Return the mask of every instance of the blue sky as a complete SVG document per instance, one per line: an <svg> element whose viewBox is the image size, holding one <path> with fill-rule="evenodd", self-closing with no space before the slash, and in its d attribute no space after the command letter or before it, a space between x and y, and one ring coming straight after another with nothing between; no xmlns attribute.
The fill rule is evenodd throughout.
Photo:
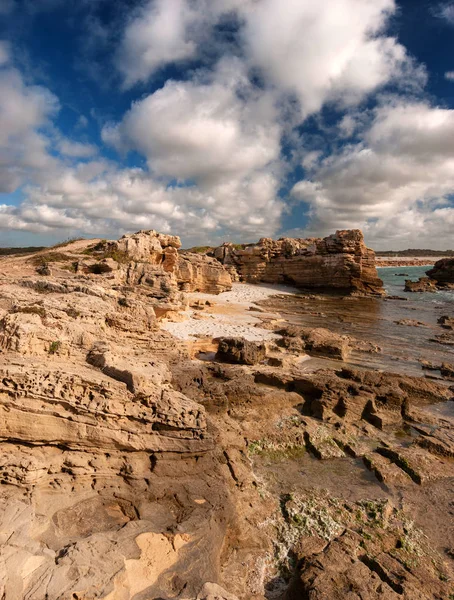
<svg viewBox="0 0 454 600"><path fill-rule="evenodd" d="M328 234L340 228L361 227L369 244L377 249L414 247L453 248L454 213L454 1L415 0L235 0L0 0L0 245L48 244L75 236L115 238L128 231L149 228L180 235L185 245L254 240L264 236L310 237Z"/></svg>

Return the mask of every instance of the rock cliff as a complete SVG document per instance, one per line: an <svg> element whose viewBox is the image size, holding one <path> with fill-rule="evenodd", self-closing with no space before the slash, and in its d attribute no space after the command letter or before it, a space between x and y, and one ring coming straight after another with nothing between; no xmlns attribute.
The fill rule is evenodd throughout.
<svg viewBox="0 0 454 600"><path fill-rule="evenodd" d="M345 292L361 294L383 294L382 282L378 277L375 264L375 253L365 246L362 233L358 230L340 231L326 238L295 239L287 238L276 241L266 238L261 239L257 244L238 247L228 243L215 249L214 256L227 267L235 267L242 281L252 282L285 283L304 289L340 290Z"/></svg>
<svg viewBox="0 0 454 600"><path fill-rule="evenodd" d="M220 262L208 256L187 252L189 253L180 254L176 268L176 276L178 283L180 289L185 292L203 292L213 294L218 294L222 292L230 290L232 286L232 279L230 275Z"/></svg>

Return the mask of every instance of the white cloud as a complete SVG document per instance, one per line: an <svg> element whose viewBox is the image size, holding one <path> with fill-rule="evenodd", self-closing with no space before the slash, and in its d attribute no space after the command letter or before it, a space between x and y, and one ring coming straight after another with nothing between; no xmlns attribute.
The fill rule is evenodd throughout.
<svg viewBox="0 0 454 600"><path fill-rule="evenodd" d="M84 129L88 126L89 122L86 116L82 115L80 115L75 126L77 130L78 129Z"/></svg>
<svg viewBox="0 0 454 600"><path fill-rule="evenodd" d="M445 73L445 79L449 81L454 81L454 71L450 71Z"/></svg>
<svg viewBox="0 0 454 600"><path fill-rule="evenodd" d="M396 10L395 0L287 0L283 11L281 0L210 0L154 0L145 5L126 28L123 41L118 54L118 65L127 87L139 81L145 82L158 69L164 65L201 56L208 45L215 48L217 42L213 27L223 15L235 12L242 23L239 34L242 44L245 63L250 67L259 67L267 85L274 85L284 94L294 94L300 100L303 117L319 110L325 102L331 101L351 105L359 102L368 94L391 81L398 83L404 80L408 86L425 83L425 70L421 67L417 68L404 49L395 38L386 36L383 32L389 18Z"/></svg>
<svg viewBox="0 0 454 600"><path fill-rule="evenodd" d="M328 101L337 101L349 105L362 100L364 96L392 80L398 80L404 72L413 69L411 60L407 56L404 48L393 38L385 36L382 32L390 15L395 12L395 0L323 0L316 2L309 0L287 0L284 11L279 0L263 0L251 5L246 12L246 26L244 36L251 62L260 67L265 75L278 87L293 93L300 99L303 116L317 111ZM424 79L423 71L418 71L417 78Z"/></svg>
<svg viewBox="0 0 454 600"><path fill-rule="evenodd" d="M454 2L444 2L439 5L435 12L437 15L451 25L454 25Z"/></svg>
<svg viewBox="0 0 454 600"><path fill-rule="evenodd" d="M218 41L213 34L213 27L222 16L244 7L255 0L148 0L133 16L126 26L116 58L116 64L123 78L126 89L139 82L146 82L156 71L170 63L177 63L197 58L209 46L211 51Z"/></svg>
<svg viewBox="0 0 454 600"><path fill-rule="evenodd" d="M42 174L44 169L51 169L55 161L48 153L49 140L40 130L47 125L58 110L58 99L45 88L34 86L27 86L24 82L20 73L14 69L0 70L0 192L8 192L13 191L31 176L32 172Z"/></svg>
<svg viewBox="0 0 454 600"><path fill-rule="evenodd" d="M62 139L58 145L58 149L60 153L66 156L76 158L89 158L95 155L98 151L97 147L91 144L77 142L66 139Z"/></svg>
<svg viewBox="0 0 454 600"><path fill-rule="evenodd" d="M198 188L169 187L152 179L149 174L139 169L127 169L119 170L108 164L88 163L82 167L62 169L44 184L29 187L27 191L27 201L18 207L0 206L0 229L16 229L24 231L53 233L66 230L71 235L82 232L87 235L109 235L116 236L123 232L151 228L181 235L186 243L221 242L227 237L235 240L239 236L253 240L262 235L271 235L284 207L282 202L276 202L276 180L271 176L252 177L245 181L224 183L211 187L209 192L204 192Z"/></svg>
<svg viewBox="0 0 454 600"><path fill-rule="evenodd" d="M143 153L147 158L150 169L157 175L183 180L196 180L200 183L215 181L222 177L241 176L265 167L278 158L280 151L280 128L276 121L277 115L270 97L253 89L244 76L240 64L228 61L220 66L212 81L200 83L196 81L182 82L168 81L164 87L134 105L117 128L107 128L103 135L105 140L128 146ZM237 94L242 91L242 98Z"/></svg>
<svg viewBox="0 0 454 600"><path fill-rule="evenodd" d="M190 27L192 21L197 17L197 13L191 11L186 0L153 0L143 7L138 14L129 24L125 31L124 36L118 58L118 66L124 77L125 86L129 87L139 81L146 81L152 73L169 62L175 62L193 57L196 52L196 44L187 38L186 30Z"/></svg>
<svg viewBox="0 0 454 600"><path fill-rule="evenodd" d="M310 230L319 233L326 233L339 227L360 227L367 232L369 240L377 245L386 246L386 240L394 235L400 237L399 246L408 246L408 240L432 236L432 245L445 246L452 245L452 229L449 234L446 224L452 222L453 210L449 198L454 192L454 111L432 107L423 103L397 103L377 109L373 123L364 131L363 142L346 147L338 153L324 159L315 166L311 174L311 180L299 182L293 189L293 197L306 203L311 220Z"/></svg>

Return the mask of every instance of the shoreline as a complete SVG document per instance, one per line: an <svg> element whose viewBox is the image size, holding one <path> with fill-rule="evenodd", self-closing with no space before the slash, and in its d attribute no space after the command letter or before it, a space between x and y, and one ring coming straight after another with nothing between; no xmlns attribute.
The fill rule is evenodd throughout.
<svg viewBox="0 0 454 600"><path fill-rule="evenodd" d="M232 285L232 290L215 296L203 293L192 293L188 294L190 306L198 303L209 302L210 304L203 306L203 311L198 308L191 308L180 314L187 317L184 321L175 322L169 321L161 323L161 327L179 339L184 341L193 342L202 338L233 337L243 337L249 341L271 341L280 337L276 334L260 326L264 320L275 320L282 317L279 313L267 312L257 306L257 302L279 295L290 296L300 293L298 289L283 285L239 283L237 282Z"/></svg>

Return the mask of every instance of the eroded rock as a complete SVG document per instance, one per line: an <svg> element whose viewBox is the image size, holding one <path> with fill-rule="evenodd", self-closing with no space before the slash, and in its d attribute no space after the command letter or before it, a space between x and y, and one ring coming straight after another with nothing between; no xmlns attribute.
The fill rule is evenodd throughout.
<svg viewBox="0 0 454 600"><path fill-rule="evenodd" d="M247 245L238 247L231 244L225 244L214 251L214 255L224 266L237 268L241 281L289 284L305 289L341 290L350 293L383 295L384 291L376 270L374 252L365 246L362 233L358 230L340 231L324 239L298 239L286 238L276 241L266 238L261 239L257 244Z"/></svg>
<svg viewBox="0 0 454 600"><path fill-rule="evenodd" d="M266 356L266 349L265 344L261 343L252 342L242 338L220 338L218 348L216 355L216 360L223 362L250 365L254 365L264 360Z"/></svg>

